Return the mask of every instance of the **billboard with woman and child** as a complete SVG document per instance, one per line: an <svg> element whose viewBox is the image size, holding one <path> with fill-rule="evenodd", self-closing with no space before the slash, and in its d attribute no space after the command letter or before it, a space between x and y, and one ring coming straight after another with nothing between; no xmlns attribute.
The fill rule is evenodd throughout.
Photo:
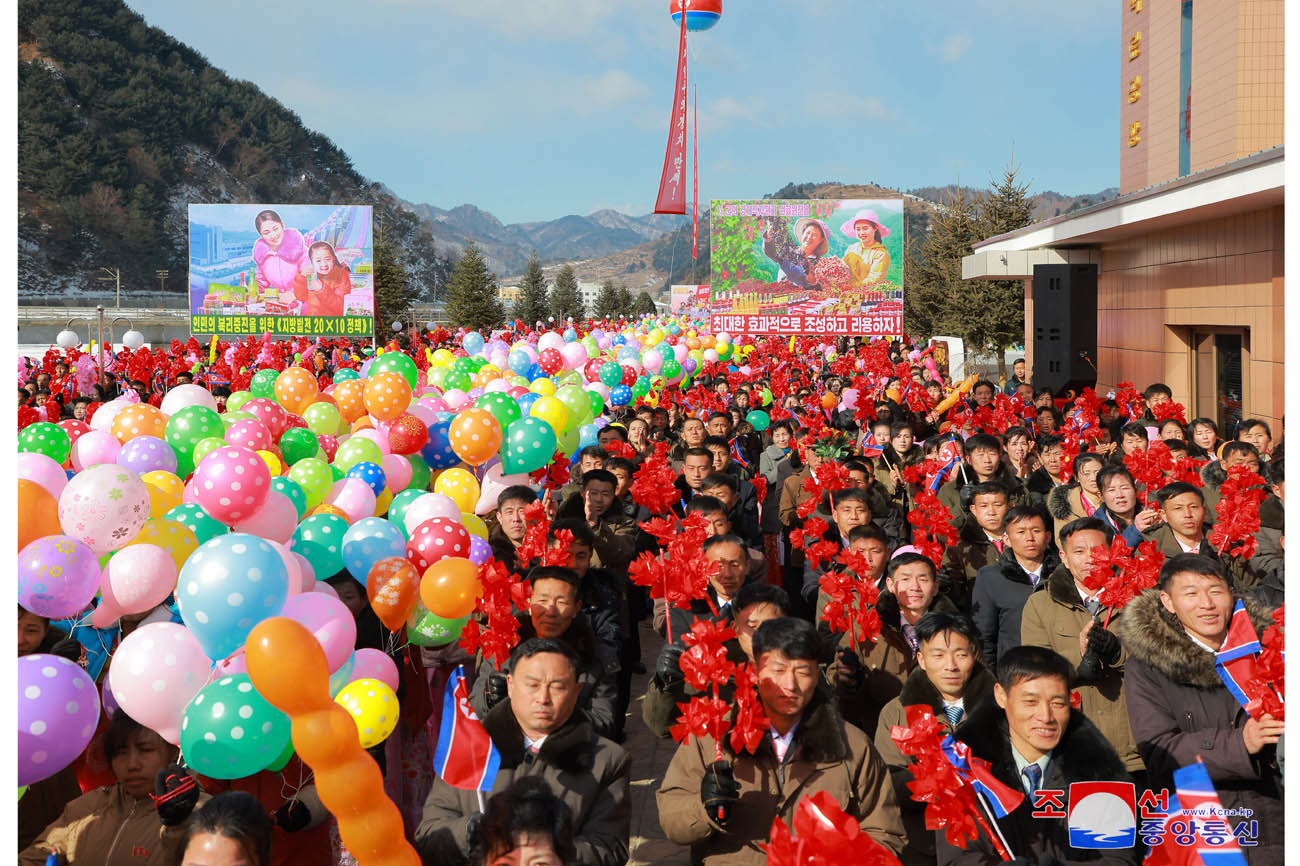
<svg viewBox="0 0 1300 866"><path fill-rule="evenodd" d="M205 335L346 336L373 337L374 292L371 206L345 205L190 204L189 209L189 292L192 334Z"/></svg>
<svg viewBox="0 0 1300 866"><path fill-rule="evenodd" d="M711 330L737 334L809 334L885 336L902 334L903 294L903 199L712 201L710 214L712 271Z"/></svg>

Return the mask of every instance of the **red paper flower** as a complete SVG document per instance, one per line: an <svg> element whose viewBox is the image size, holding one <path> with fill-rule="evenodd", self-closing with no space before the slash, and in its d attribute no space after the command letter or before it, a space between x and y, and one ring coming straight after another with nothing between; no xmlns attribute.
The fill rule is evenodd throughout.
<svg viewBox="0 0 1300 866"><path fill-rule="evenodd" d="M682 637L688 648L681 656L680 665L685 681L693 687L702 691L713 685L723 685L729 682L734 674L735 665L727 657L726 641L736 638L734 630L726 622L714 622L703 619L697 619L688 633Z"/></svg>
<svg viewBox="0 0 1300 866"><path fill-rule="evenodd" d="M962 849L979 836L981 826L984 822L973 788L957 771L944 754L941 742L947 728L935 718L929 706L915 705L906 707L908 727L895 726L891 727L891 738L903 754L916 759L909 767L914 779L907 784L913 800L925 804L925 824L928 830L944 829L947 842Z"/></svg>
<svg viewBox="0 0 1300 866"><path fill-rule="evenodd" d="M1173 458L1169 448L1164 442L1158 440L1150 443L1147 449L1135 451L1124 457L1124 464L1143 492L1145 502L1149 505L1156 505L1156 494L1167 482L1167 474L1174 470Z"/></svg>
<svg viewBox="0 0 1300 866"><path fill-rule="evenodd" d="M655 451L634 475L630 490L634 502L644 507L653 515L668 514L674 506L680 503L681 495L675 485L677 474L671 469L667 456L668 444L663 442L655 443Z"/></svg>
<svg viewBox="0 0 1300 866"><path fill-rule="evenodd" d="M1156 585L1165 557L1156 547L1154 542L1144 541L1131 553L1126 542L1117 536L1109 549L1098 547L1092 549L1092 567L1084 581L1084 586L1092 591L1100 590L1097 597L1101 604L1114 610L1122 608L1144 591Z"/></svg>
<svg viewBox="0 0 1300 866"><path fill-rule="evenodd" d="M1257 534L1260 528L1259 508L1268 495L1265 480L1258 474L1243 463L1228 469L1227 477L1220 487L1220 498L1216 508L1218 520L1211 530L1209 540L1220 556L1227 555L1247 560L1254 556L1258 549Z"/></svg>
<svg viewBox="0 0 1300 866"><path fill-rule="evenodd" d="M827 791L819 791L801 798L793 818L793 833L780 817L774 818L768 844L759 846L767 853L767 866L901 866L894 853L861 831L858 820L846 813Z"/></svg>

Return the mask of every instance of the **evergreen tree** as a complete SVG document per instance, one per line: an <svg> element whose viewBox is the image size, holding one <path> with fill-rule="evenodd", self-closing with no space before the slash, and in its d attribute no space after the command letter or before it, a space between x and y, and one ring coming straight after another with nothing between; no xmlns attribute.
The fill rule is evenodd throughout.
<svg viewBox="0 0 1300 866"><path fill-rule="evenodd" d="M478 246L471 240L466 247L449 280L445 294L446 314L452 327L465 327L486 332L500 325L505 318L495 277L489 270Z"/></svg>
<svg viewBox="0 0 1300 866"><path fill-rule="evenodd" d="M657 310L654 302L648 292L642 291L637 297L634 303L631 315L638 316L645 314L654 314Z"/></svg>
<svg viewBox="0 0 1300 866"><path fill-rule="evenodd" d="M973 335L969 318L979 314L969 296L976 287L961 280L961 257L971 254L971 245L981 238L973 205L959 187L954 196L936 216L927 235L919 247L909 247L905 268L907 275L907 288L904 294L904 326L906 331L924 338L936 335L958 336L967 341ZM976 344L973 348L978 351L982 344Z"/></svg>
<svg viewBox="0 0 1300 866"><path fill-rule="evenodd" d="M1020 280L997 280L993 281L971 281L967 284L977 288L973 312L977 314L970 333L980 346L988 346L996 351L999 374L1005 380L1005 349L1025 340L1024 283ZM1018 183L1016 167L1013 162L1005 169L1002 179L994 183L992 190L982 193L978 201L977 230L981 238L988 238L1018 229L1032 222L1032 202L1027 194L1028 184Z"/></svg>
<svg viewBox="0 0 1300 866"><path fill-rule="evenodd" d="M629 290L626 285L620 285L617 291L617 302L616 307L618 316L631 316L634 305L634 300Z"/></svg>
<svg viewBox="0 0 1300 866"><path fill-rule="evenodd" d="M375 332L377 340L387 336L392 322L398 320L409 326L408 315L409 307L415 298L405 269L397 256L396 250L384 232L376 231L373 242L375 314Z"/></svg>
<svg viewBox="0 0 1300 866"><path fill-rule="evenodd" d="M520 286L520 292L512 313L514 318L521 320L529 327L535 326L537 322L544 322L550 314L550 306L547 283L536 250L533 249Z"/></svg>
<svg viewBox="0 0 1300 866"><path fill-rule="evenodd" d="M582 321L585 317L582 299L578 288L577 281L571 266L565 264L556 275L553 290L551 294L551 314L555 319L557 324L563 320Z"/></svg>
<svg viewBox="0 0 1300 866"><path fill-rule="evenodd" d="M604 319L617 318L619 314L618 303L618 293L612 281L607 280L602 285L597 296L594 314L595 318Z"/></svg>

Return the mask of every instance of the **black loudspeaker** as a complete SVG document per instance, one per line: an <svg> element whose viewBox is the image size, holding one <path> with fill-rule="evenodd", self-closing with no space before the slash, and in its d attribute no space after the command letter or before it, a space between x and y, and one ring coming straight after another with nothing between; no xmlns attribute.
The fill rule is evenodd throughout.
<svg viewBox="0 0 1300 866"><path fill-rule="evenodd" d="M1085 387L1094 387L1097 380L1097 266L1092 264L1035 265L1033 269L1033 358L1032 381L1035 387L1047 387L1060 397L1070 390L1078 393Z"/></svg>

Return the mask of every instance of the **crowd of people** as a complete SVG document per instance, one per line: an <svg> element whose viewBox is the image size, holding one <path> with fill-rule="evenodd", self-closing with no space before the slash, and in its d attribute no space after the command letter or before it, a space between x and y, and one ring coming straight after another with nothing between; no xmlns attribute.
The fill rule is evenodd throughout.
<svg viewBox="0 0 1300 866"><path fill-rule="evenodd" d="M867 836L908 864L1000 863L1002 847L1021 864L1138 864L1151 840L1143 821L1131 848L1075 848L1065 811L1044 813L1042 795L1081 782L1133 782L1138 795L1176 791L1175 770L1202 761L1227 815L1223 828L1253 865L1283 862L1282 720L1247 708L1223 680L1215 659L1244 615L1257 636L1275 624L1284 599L1284 459L1282 438L1260 420L1243 420L1222 431L1212 418L1187 418L1167 385L1064 398L1034 384L1022 360L1002 384L980 379L960 389L930 373L915 345L845 341L819 354L770 340L744 364L710 364L686 390L609 408L596 442L576 452L565 484L507 486L487 519L493 558L532 589L527 606L515 610L520 640L504 664L458 645L406 646L378 622L364 588L344 572L328 579L357 618L357 645L390 652L401 669L401 724L375 755L423 863L617 866L631 857L631 779L642 756L624 749L632 723L679 744L655 794L660 827L700 864L764 864L774 818L790 823L801 799L826 791ZM343 856L302 762L229 783L189 776L172 745L119 711L82 763L31 788L19 803L19 863L42 864L55 851L68 863L319 864ZM926 821L927 804L913 799L913 761L894 736L919 706L1022 800L961 847ZM461 666L470 681L469 701L500 756L500 769L488 793L455 788L433 772L445 682ZM712 695L737 708L744 681L698 688L700 623L726 627L725 661L752 669L762 722L753 748L691 728L691 699ZM644 584L641 564L667 549L663 521L678 534L698 533L705 592L690 600L664 598ZM68 395L69 366L63 361L19 386L20 405L79 420L114 392ZM85 662L85 649L47 621L19 607L19 654L50 652ZM1127 599L1097 574L1101 555L1160 564ZM185 371L157 383L124 380L147 403L196 377ZM1259 519L1249 531L1221 530L1240 501L1255 501ZM546 529L547 553L527 543L538 524ZM874 617L844 618L844 605L874 610Z"/></svg>

